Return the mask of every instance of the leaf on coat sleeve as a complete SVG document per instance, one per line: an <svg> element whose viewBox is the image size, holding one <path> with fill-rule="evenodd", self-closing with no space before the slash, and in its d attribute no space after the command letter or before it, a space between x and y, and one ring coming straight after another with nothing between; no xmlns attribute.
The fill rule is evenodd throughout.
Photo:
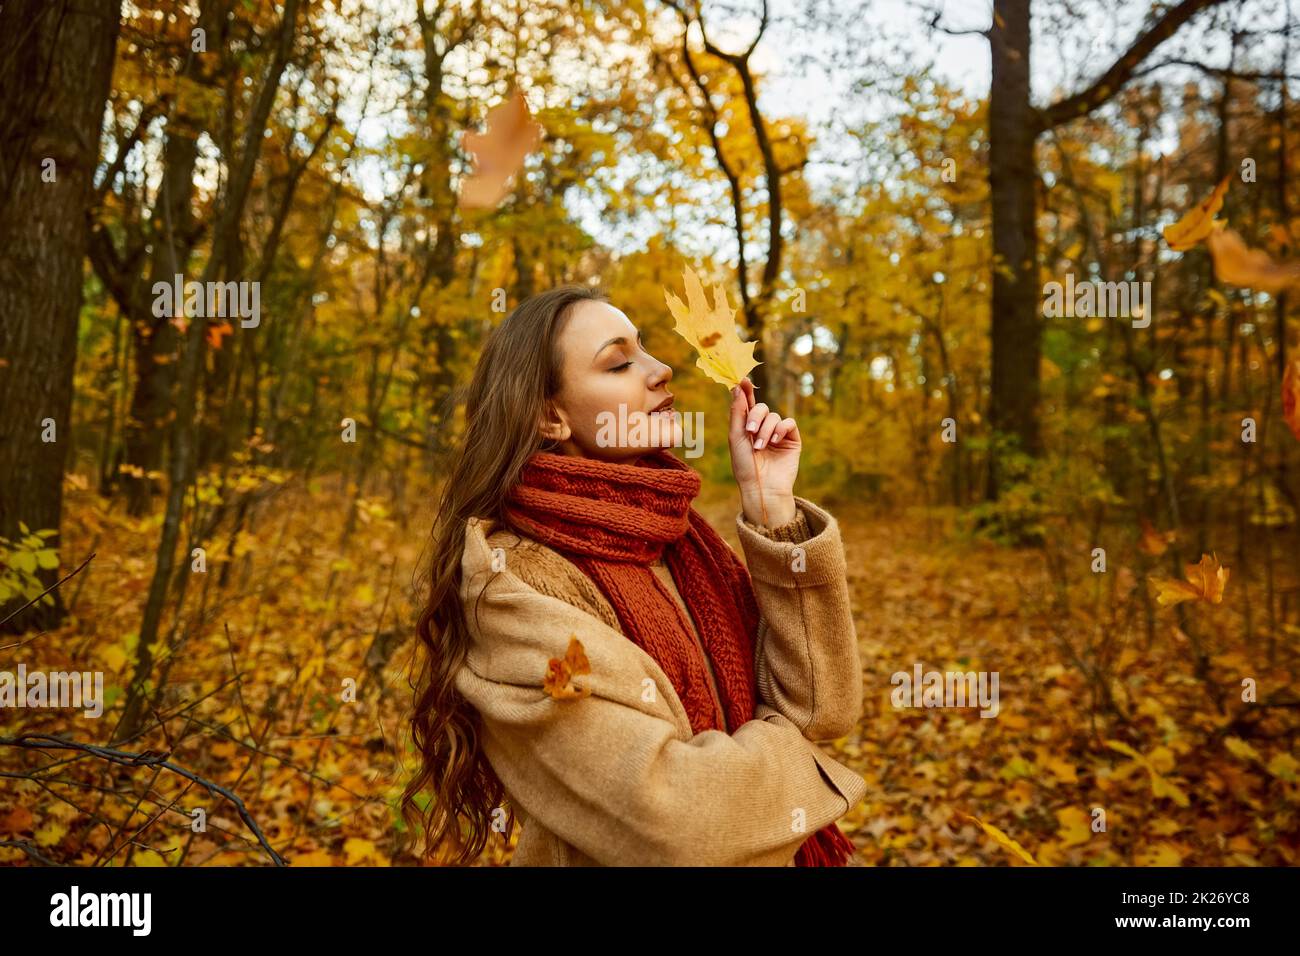
<svg viewBox="0 0 1300 956"><path fill-rule="evenodd" d="M725 287L718 282L713 288L713 306L709 305L700 278L689 266L685 266L683 272L687 304L665 289L665 299L676 321L674 330L698 351L697 366L712 380L731 388L739 384L758 363L753 358L756 342L742 342L736 330L735 311L729 304Z"/></svg>
<svg viewBox="0 0 1300 956"><path fill-rule="evenodd" d="M543 685L545 692L554 699L559 700L577 699L589 696L591 692L589 686L575 684L572 677L591 673L590 664L582 645L575 635L571 635L564 659L551 658L548 663Z"/></svg>

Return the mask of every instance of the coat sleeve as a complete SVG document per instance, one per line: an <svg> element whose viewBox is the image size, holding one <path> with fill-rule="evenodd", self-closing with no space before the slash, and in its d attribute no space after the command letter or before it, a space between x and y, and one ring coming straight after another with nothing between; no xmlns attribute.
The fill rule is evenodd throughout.
<svg viewBox="0 0 1300 956"><path fill-rule="evenodd" d="M831 759L776 710L760 703L754 718L729 735L715 729L692 735L669 681L652 659L594 616L524 586L515 578L484 589L489 596L477 615L466 613L481 644L457 672L457 688L479 713L483 751L511 798L546 828L603 865L788 865L805 838L844 814L866 794L866 784L857 773ZM591 688L589 697L555 700L542 689L549 657L562 656L570 633L581 641L591 663L591 673L577 679Z"/></svg>
<svg viewBox="0 0 1300 956"><path fill-rule="evenodd" d="M760 698L795 725L811 741L833 740L847 735L857 724L863 713L862 667L848 591L845 556L837 522L829 513L797 495L795 503L811 534L804 540L797 540L798 534L775 535L737 516L738 533L761 614L756 647L756 674Z"/></svg>

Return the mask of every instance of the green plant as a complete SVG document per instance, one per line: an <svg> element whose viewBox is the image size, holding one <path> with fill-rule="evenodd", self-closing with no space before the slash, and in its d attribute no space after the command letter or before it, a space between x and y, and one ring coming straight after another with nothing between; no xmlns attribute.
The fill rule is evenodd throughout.
<svg viewBox="0 0 1300 956"><path fill-rule="evenodd" d="M16 599L31 601L46 589L38 576L38 569L49 570L57 568L59 564L57 551L49 546L46 540L58 534L57 529L43 529L33 532L20 520L19 529L23 536L17 543L0 535L0 606ZM44 594L39 601L49 606L55 602L51 594Z"/></svg>

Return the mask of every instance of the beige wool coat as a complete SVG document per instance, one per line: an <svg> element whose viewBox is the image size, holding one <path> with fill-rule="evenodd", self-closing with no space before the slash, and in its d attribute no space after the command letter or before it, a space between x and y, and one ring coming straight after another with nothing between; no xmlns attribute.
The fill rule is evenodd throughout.
<svg viewBox="0 0 1300 956"><path fill-rule="evenodd" d="M796 495L797 519L779 529L762 528L737 515L738 533L760 611L755 664L759 694L754 718L729 734L714 729L695 734L671 682L652 657L623 635L612 607L583 571L554 550L484 519L471 519L466 530L461 593L473 642L455 685L479 713L483 751L504 786L522 828L511 865L523 866L755 866L790 866L802 841L855 806L867 793L864 779L817 745L850 734L863 712L861 665L848 594L844 553L837 523L827 511ZM550 658L564 658L571 635L580 639L592 669L579 679L592 693L575 700L553 700L542 688ZM654 570L684 608L663 562Z"/></svg>

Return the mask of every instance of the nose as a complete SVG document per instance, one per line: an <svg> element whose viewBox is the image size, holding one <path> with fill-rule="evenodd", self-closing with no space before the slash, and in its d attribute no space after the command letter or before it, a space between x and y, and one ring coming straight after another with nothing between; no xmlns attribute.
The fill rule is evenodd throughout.
<svg viewBox="0 0 1300 956"><path fill-rule="evenodd" d="M652 390L670 381L673 375L673 371L671 367L654 359L654 367L651 373L650 380Z"/></svg>

